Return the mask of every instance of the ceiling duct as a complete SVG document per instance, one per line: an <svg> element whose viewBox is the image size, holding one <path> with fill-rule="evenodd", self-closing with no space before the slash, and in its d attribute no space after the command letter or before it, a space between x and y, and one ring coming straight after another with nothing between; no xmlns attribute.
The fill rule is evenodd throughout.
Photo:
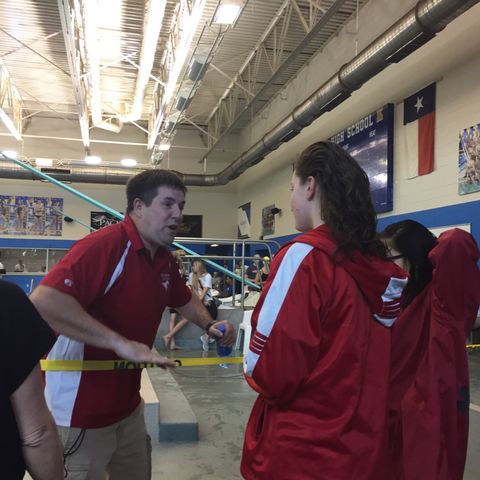
<svg viewBox="0 0 480 480"><path fill-rule="evenodd" d="M67 182L101 184L124 185L130 177L144 170L134 169L128 169L104 167L74 167L72 166L67 168L63 167L41 168L40 171L60 181ZM0 161L0 177L8 179L38 180L38 178L31 172L8 161Z"/></svg>
<svg viewBox="0 0 480 480"><path fill-rule="evenodd" d="M258 163L269 153L298 134L303 129L324 113L330 111L341 103L368 81L392 63L399 61L429 41L449 23L480 1L478 0L422 0L411 10L335 74L304 102L296 107L290 115L285 118L271 130L265 134L263 138L251 147L220 173L213 175L204 175L182 174L186 185L207 186L224 185L241 175L244 171Z"/></svg>
<svg viewBox="0 0 480 480"><path fill-rule="evenodd" d="M480 1L476 0L422 0L409 12L343 67L290 114L220 173L210 175L180 174L187 185L198 186L213 186L224 185L238 177L249 168L262 161L265 156L292 138L324 113L330 111L350 96L353 91L357 90L365 83L391 64L404 58L431 39L449 23ZM109 168L84 168L72 169L71 174L58 179L73 182L123 184L136 172ZM0 162L0 178L32 178L32 174L25 171L6 162Z"/></svg>

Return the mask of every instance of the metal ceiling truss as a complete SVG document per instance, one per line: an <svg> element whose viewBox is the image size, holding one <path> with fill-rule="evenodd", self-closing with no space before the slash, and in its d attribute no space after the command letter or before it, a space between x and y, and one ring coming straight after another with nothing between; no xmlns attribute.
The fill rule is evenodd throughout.
<svg viewBox="0 0 480 480"><path fill-rule="evenodd" d="M350 96L352 92L361 88L363 84L393 63L399 62L429 41L448 24L480 1L480 0L420 0L413 8L337 72L307 99L268 132L256 143L234 160L228 167L217 174L208 175L180 174L186 185L211 186L224 185L238 177L249 168L259 163L271 152L294 137L303 129L323 114L332 110ZM124 184L128 178L128 174L115 170L102 172L98 169L84 167L75 171L53 173L58 180L78 182ZM6 161L0 163L0 178L32 178L32 174L25 170L23 166L13 165L7 156L3 155Z"/></svg>
<svg viewBox="0 0 480 480"><path fill-rule="evenodd" d="M20 46L9 51L1 56L4 58L17 52L22 49L26 49L38 56L69 77L71 76L68 72L33 48L34 44L48 40L55 37L60 34L62 34L62 31L57 31L48 35L37 38L27 44L23 42L15 36L8 32L4 29L0 29L3 33L18 43ZM64 112L65 105L56 105L55 107L42 101L37 98L29 91L18 89L23 95L22 99L23 109L28 108L25 104L29 103L25 97L26 96L32 99L38 104L43 104L47 109L67 120L71 120L61 115L64 113L68 114L73 113L70 111ZM46 111L43 109L35 109L37 110L27 115L23 115L23 123L25 128L29 127L24 121Z"/></svg>
<svg viewBox="0 0 480 480"><path fill-rule="evenodd" d="M165 156L165 152L158 149L160 143L171 143L178 125L182 120L187 121L209 136L208 132L198 126L191 120L185 118L185 113L202 80L205 73L230 26L214 25L211 21L207 21L204 25L181 76L176 86L174 95L165 102L165 82L159 82L155 87L152 112L149 122L149 132L148 148L153 148L151 159L152 164L158 165ZM178 38L179 32L172 38L167 47L166 55L173 55ZM166 79L166 73L162 67L161 77ZM177 29L172 26L171 30L174 34ZM170 46L173 52L167 51Z"/></svg>
<svg viewBox="0 0 480 480"><path fill-rule="evenodd" d="M247 56L246 60L241 67L208 117L209 143L208 156L222 137L239 126L240 121L249 111L252 118L278 90L282 87L284 82L275 83L288 66L307 48L309 43L328 23L346 2L346 0L336 0L327 10L320 0L314 1L285 0L255 46ZM298 22L306 33L292 50L286 39L298 36ZM266 78L265 65L270 75ZM212 138L217 140L212 142Z"/></svg>
<svg viewBox="0 0 480 480"><path fill-rule="evenodd" d="M15 138L20 141L22 138L22 102L21 97L12 81L8 72L1 59L0 60L0 118L5 124Z"/></svg>
<svg viewBox="0 0 480 480"><path fill-rule="evenodd" d="M77 17L76 13L80 10L75 7L75 3L79 0L58 0L58 5L70 72L72 80L79 119L80 129L84 147L88 149L90 147L88 97L87 70L80 53L82 46L82 40L80 33L82 26L82 19Z"/></svg>
<svg viewBox="0 0 480 480"><path fill-rule="evenodd" d="M163 141L171 141L175 130L180 121L184 118L184 114L202 79L207 67L211 62L227 30L219 26L215 31L213 42L209 39L206 41L203 40L212 33L213 29L207 22L204 26L196 46L187 64L189 68L185 69L182 77L175 90L176 93L167 108L167 113L164 119L160 135ZM202 63L198 62L198 69L190 68L194 65L197 53L203 49L205 53L202 59Z"/></svg>
<svg viewBox="0 0 480 480"><path fill-rule="evenodd" d="M155 85L153 93L152 111L148 123L148 149L152 149L161 130L167 128L168 123L173 124L173 119L167 119L173 97L168 90L169 71L173 69L182 39L183 30L186 28L185 23L191 14L195 5L193 0L183 0L178 3L175 9L168 35L168 39L161 64L159 75L159 80Z"/></svg>

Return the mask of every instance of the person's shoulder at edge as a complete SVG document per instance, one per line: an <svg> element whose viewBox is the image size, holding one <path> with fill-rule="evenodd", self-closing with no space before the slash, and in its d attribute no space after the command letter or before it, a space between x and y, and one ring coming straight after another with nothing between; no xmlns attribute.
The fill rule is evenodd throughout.
<svg viewBox="0 0 480 480"><path fill-rule="evenodd" d="M23 297L27 298L26 294L25 293L21 287L16 284L13 283L5 280L0 280L0 287L3 295L8 295L10 299L11 298L19 297Z"/></svg>
<svg viewBox="0 0 480 480"><path fill-rule="evenodd" d="M438 238L438 243L432 250L429 255L430 257L440 251L448 253L455 254L455 249L458 248L467 249L476 259L480 254L480 252L477 244L473 236L467 231L457 228L452 228L441 233Z"/></svg>

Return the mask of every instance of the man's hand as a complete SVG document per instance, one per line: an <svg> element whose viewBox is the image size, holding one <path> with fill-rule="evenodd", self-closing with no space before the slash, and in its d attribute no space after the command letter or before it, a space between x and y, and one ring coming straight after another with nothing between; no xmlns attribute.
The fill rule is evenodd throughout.
<svg viewBox="0 0 480 480"><path fill-rule="evenodd" d="M235 341L236 337L236 333L235 329L231 323L226 320L216 322L210 327L208 332L209 336L214 337L221 338L220 344L226 346L232 346ZM220 324L225 324L225 333L222 332L215 327Z"/></svg>
<svg viewBox="0 0 480 480"><path fill-rule="evenodd" d="M168 367L175 367L176 365L174 361L159 354L151 349L146 345L141 343L129 340L125 338L121 337L118 342L114 350L119 357L133 362L145 363L153 363L164 369Z"/></svg>

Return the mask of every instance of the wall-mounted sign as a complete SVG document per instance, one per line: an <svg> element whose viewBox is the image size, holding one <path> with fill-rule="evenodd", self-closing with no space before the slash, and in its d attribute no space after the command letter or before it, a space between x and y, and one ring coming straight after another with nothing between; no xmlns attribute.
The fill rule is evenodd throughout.
<svg viewBox="0 0 480 480"><path fill-rule="evenodd" d="M393 141L394 133L393 126L394 104L387 104L378 110L365 116L329 139L340 145L354 157L369 177L371 194L376 212L384 212L393 210Z"/></svg>
<svg viewBox="0 0 480 480"><path fill-rule="evenodd" d="M176 235L180 237L185 237L202 238L202 231L203 215L183 215L183 220L181 225Z"/></svg>
<svg viewBox="0 0 480 480"><path fill-rule="evenodd" d="M271 235L275 233L275 217L273 213L272 214L272 209L276 207L273 203L272 205L267 206L262 209L262 236Z"/></svg>
<svg viewBox="0 0 480 480"><path fill-rule="evenodd" d="M101 211L90 211L90 224L91 228L97 230L113 224L115 224L121 221L117 218L109 213Z"/></svg>
<svg viewBox="0 0 480 480"><path fill-rule="evenodd" d="M237 208L237 221L238 231L237 229L238 238L250 238L250 231L251 223L250 225L251 211L251 206L250 202L249 202Z"/></svg>

